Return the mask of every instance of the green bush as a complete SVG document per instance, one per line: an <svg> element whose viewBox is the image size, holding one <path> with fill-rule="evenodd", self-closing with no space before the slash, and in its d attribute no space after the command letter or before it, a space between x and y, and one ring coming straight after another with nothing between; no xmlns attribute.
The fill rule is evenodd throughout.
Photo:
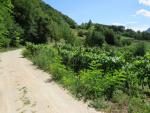
<svg viewBox="0 0 150 113"><path fill-rule="evenodd" d="M85 30L79 30L78 32L78 36L83 37L88 36L88 32Z"/></svg>
<svg viewBox="0 0 150 113"><path fill-rule="evenodd" d="M120 90L116 90L113 94L112 102L119 104L119 106L124 106L128 104L129 100L129 96L122 91Z"/></svg>
<svg viewBox="0 0 150 113"><path fill-rule="evenodd" d="M38 66L44 70L52 74L52 79L60 83L66 88L70 90L72 94L73 94L80 99L82 99L85 101L90 101L90 106L94 107L98 109L107 109L112 112L114 112L117 110L121 113L128 110L128 113L149 113L149 102L145 100L149 97L144 97L145 89L149 88L150 84L149 81L150 65L149 67L150 61L150 53L143 56L133 57L130 52L131 51L126 51L122 50L114 51L110 48L107 52L105 49L96 48L74 47L70 45L66 45L60 44L54 46L50 45L34 45L28 42L24 55L32 60L34 64ZM131 58L129 59L129 55Z"/></svg>
<svg viewBox="0 0 150 113"><path fill-rule="evenodd" d="M104 36L102 33L103 32L92 31L92 33L90 33L88 37L86 39L86 44L88 44L88 45L93 47L94 46L98 47L102 47L102 46L104 42L105 37Z"/></svg>
<svg viewBox="0 0 150 113"><path fill-rule="evenodd" d="M150 111L149 105L150 105L149 103L144 104L146 103L143 102L145 101L139 98L134 97L134 98L131 99L129 104L128 113L149 113Z"/></svg>
<svg viewBox="0 0 150 113"><path fill-rule="evenodd" d="M107 43L108 44L113 45L117 45L118 41L118 40L115 34L112 30L106 30L105 33L105 40Z"/></svg>
<svg viewBox="0 0 150 113"><path fill-rule="evenodd" d="M101 98L97 99L96 99L92 101L91 101L89 106L92 107L97 108L95 109L100 110L108 108L108 103L106 103L105 99Z"/></svg>
<svg viewBox="0 0 150 113"><path fill-rule="evenodd" d="M10 46L10 44L11 40L7 38L2 38L4 37L0 38L0 48L4 48L2 47L6 48Z"/></svg>
<svg viewBox="0 0 150 113"><path fill-rule="evenodd" d="M133 55L136 56L144 56L146 53L146 48L144 43L139 43L137 44L136 44L133 51Z"/></svg>
<svg viewBox="0 0 150 113"><path fill-rule="evenodd" d="M61 83L62 81L63 86L70 90L72 93L76 95L77 93L76 94L77 86L77 77L74 75L76 74L71 71L70 71L66 74L65 72L65 75L63 77Z"/></svg>
<svg viewBox="0 0 150 113"><path fill-rule="evenodd" d="M50 72L53 76L51 77L55 80L60 81L63 77L64 76L68 75L70 73L66 70L65 66L62 65L58 63L56 63L51 66L51 71Z"/></svg>
<svg viewBox="0 0 150 113"><path fill-rule="evenodd" d="M131 40L127 39L123 39L121 42L123 46L127 46L131 45Z"/></svg>
<svg viewBox="0 0 150 113"><path fill-rule="evenodd" d="M79 83L80 85L79 90L81 91L79 91L85 100L90 99L95 99L102 96L104 91L103 87L104 85L103 86L102 72L100 71L93 71L87 70L89 71L82 71L79 76Z"/></svg>

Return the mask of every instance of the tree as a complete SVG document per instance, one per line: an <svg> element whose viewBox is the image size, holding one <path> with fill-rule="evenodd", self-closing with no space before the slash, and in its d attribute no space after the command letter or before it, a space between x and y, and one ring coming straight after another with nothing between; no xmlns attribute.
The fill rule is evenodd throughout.
<svg viewBox="0 0 150 113"><path fill-rule="evenodd" d="M77 27L77 23L73 22L75 21L73 20L67 16L65 14L63 17L64 19L72 29L78 28Z"/></svg>
<svg viewBox="0 0 150 113"><path fill-rule="evenodd" d="M104 36L102 33L103 32L92 31L86 39L86 43L90 46L102 47L101 46L103 45L105 37Z"/></svg>
<svg viewBox="0 0 150 113"><path fill-rule="evenodd" d="M90 19L89 22L87 24L86 29L89 29L92 25L92 21Z"/></svg>
<svg viewBox="0 0 150 113"><path fill-rule="evenodd" d="M117 41L116 35L115 34L112 30L108 29L105 31L105 40L108 44L113 45L117 45L118 42Z"/></svg>
<svg viewBox="0 0 150 113"><path fill-rule="evenodd" d="M0 0L0 47L8 47L10 43L10 40L8 36L7 38L8 33L9 33L8 29L12 26L13 22L11 14L12 12L12 7L13 7L11 3L11 0Z"/></svg>
<svg viewBox="0 0 150 113"><path fill-rule="evenodd" d="M133 51L133 55L136 56L144 56L146 54L146 50L145 43L143 42L136 44Z"/></svg>
<svg viewBox="0 0 150 113"><path fill-rule="evenodd" d="M58 41L61 39L63 39L67 41L67 42L71 42L73 41L68 41L73 39L72 36L72 32L70 28L71 27L75 27L75 24L73 20L57 11L50 6L46 4L40 0L18 0L13 0L14 8L14 16L16 21L24 30L24 37L25 41L33 42L33 43L37 44L42 43L46 43L53 40Z"/></svg>

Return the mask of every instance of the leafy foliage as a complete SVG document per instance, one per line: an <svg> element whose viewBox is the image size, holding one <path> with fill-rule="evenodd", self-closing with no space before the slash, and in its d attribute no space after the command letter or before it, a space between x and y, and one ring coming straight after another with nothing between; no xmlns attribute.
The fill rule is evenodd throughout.
<svg viewBox="0 0 150 113"><path fill-rule="evenodd" d="M13 0L14 8L14 16L16 21L24 30L24 37L25 41L33 42L37 44L40 43L45 43L53 41L51 40L58 41L61 39L64 39L65 41L70 43L73 42L74 38L74 36L70 28L70 26L74 29L76 25L74 21L68 17L62 14L56 10L51 7L40 0L30 0L32 1L24 0Z"/></svg>
<svg viewBox="0 0 150 113"><path fill-rule="evenodd" d="M0 47L10 47L8 46L18 47L20 44L20 39L21 35L23 32L23 30L15 23L13 19L12 14L13 5L11 4L11 0L7 0L3 1L3 0L0 3Z"/></svg>
<svg viewBox="0 0 150 113"><path fill-rule="evenodd" d="M0 47L17 47L21 44L25 44L27 41L33 43L28 43L23 55L31 59L35 65L37 65L44 70L52 74L52 78L67 88L77 97L86 101L90 101L91 105L92 106L97 108L106 109L106 107L110 107L111 112L114 105L119 106L117 109L125 109L122 107L127 107L125 112L132 113L138 112L141 113L150 113L148 98L150 86L150 54L146 51L144 43L139 44L132 48L130 44L132 45L134 39L139 40L150 40L150 33L146 32L136 32L130 29L126 29L122 26L111 26L94 23L90 20L88 23L84 23L78 26L72 19L56 10L42 1L40 0L0 0ZM40 44L42 43L47 43L50 45L33 45L36 44ZM57 43L62 42L64 43Z"/></svg>
<svg viewBox="0 0 150 113"><path fill-rule="evenodd" d="M93 31L91 34L90 33L86 40L86 44L87 44L91 46L103 47L102 46L104 42L104 38L105 39L104 35L100 32Z"/></svg>
<svg viewBox="0 0 150 113"><path fill-rule="evenodd" d="M149 112L147 97L148 96L144 94L146 89L150 88L149 80L150 80L149 76L150 70L149 66L150 62L150 55L146 54L143 56L139 56L135 57L133 53L129 54L131 51L118 50L113 52L110 50L106 51L105 49L97 48L73 47L69 45L58 44L56 48L54 46L36 45L29 44L26 49L25 54L37 65L43 69L53 74L53 79L63 84L63 86L67 88L80 99L84 99L85 101L89 100L92 101L90 105L99 109L105 109L109 106L113 106L105 103L108 101L115 103L119 106L122 106L121 108L119 107L120 112L124 112L133 113L139 111L143 113L147 113ZM122 111L123 106L127 106L127 111ZM134 105L135 100L139 102L139 103ZM130 54L130 60L128 58Z"/></svg>

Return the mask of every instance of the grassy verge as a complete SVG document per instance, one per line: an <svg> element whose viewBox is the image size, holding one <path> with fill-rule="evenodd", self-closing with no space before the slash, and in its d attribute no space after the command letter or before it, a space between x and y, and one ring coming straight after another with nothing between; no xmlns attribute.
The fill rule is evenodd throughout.
<svg viewBox="0 0 150 113"><path fill-rule="evenodd" d="M23 55L28 58L36 65L40 68L47 72L52 74L52 78L56 81L61 84L70 91L73 95L79 99L82 99L89 102L89 106L96 108L98 110L103 110L108 113L150 113L150 107L149 97L143 93L142 89L136 76L137 69L140 69L138 76L142 75L141 77L147 73L149 73L149 68L147 64L150 60L149 54L144 57L133 58L128 59L130 54L117 53L115 57L113 56L116 54L108 54L108 52L100 51L96 48L97 49L77 49L70 47L63 47L59 50L57 47L44 45L35 45L29 44L24 51ZM145 75L144 81L146 84L147 80ZM145 60L147 61L145 64ZM149 93L146 89L147 93Z"/></svg>

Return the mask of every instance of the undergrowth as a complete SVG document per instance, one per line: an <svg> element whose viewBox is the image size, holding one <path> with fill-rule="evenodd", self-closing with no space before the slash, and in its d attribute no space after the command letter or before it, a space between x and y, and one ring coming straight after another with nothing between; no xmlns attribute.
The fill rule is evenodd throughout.
<svg viewBox="0 0 150 113"><path fill-rule="evenodd" d="M52 78L56 81L61 84L66 88L76 97L85 101L89 103L89 106L96 108L97 110L101 110L110 113L150 113L149 91L150 83L150 53L135 56L135 52L130 51L120 50L115 51L96 48L72 47L68 45L59 45L55 46L45 45L34 45L29 43L23 53L24 56L28 58L36 65L40 68L47 72L52 74ZM147 93L144 93L146 89Z"/></svg>

